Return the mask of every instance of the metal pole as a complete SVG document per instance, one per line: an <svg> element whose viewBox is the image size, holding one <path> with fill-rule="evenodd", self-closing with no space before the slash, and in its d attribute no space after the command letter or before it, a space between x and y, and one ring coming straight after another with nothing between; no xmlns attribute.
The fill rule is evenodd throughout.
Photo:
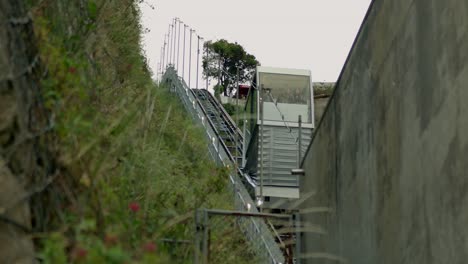
<svg viewBox="0 0 468 264"><path fill-rule="evenodd" d="M239 68L237 65L237 69L236 84L237 88L236 105L236 169L237 169L239 161L239 136L238 138L239 132L238 134L237 128L239 125L239 114L238 110L239 106Z"/></svg>
<svg viewBox="0 0 468 264"><path fill-rule="evenodd" d="M263 96L264 92L264 86L262 83L260 90L260 116L261 120L259 140L260 148L260 199L262 199L262 203L259 207L259 211L262 212L263 198L263 178L264 174L263 169L264 156L263 149L264 141L263 143L264 123L264 112L263 114L264 106L264 100Z"/></svg>
<svg viewBox="0 0 468 264"><path fill-rule="evenodd" d="M166 60L167 56L166 58L166 45L167 47L166 38L167 34L165 34L164 42L163 51L164 51L163 54L163 68L165 71L166 67L166 62L167 64Z"/></svg>
<svg viewBox="0 0 468 264"><path fill-rule="evenodd" d="M169 47L167 50L167 65L169 66L171 64L172 50L172 39L171 35L172 31L172 24L169 24L169 33L167 35L167 40Z"/></svg>
<svg viewBox="0 0 468 264"><path fill-rule="evenodd" d="M190 36L189 53L189 73L188 84L190 89L191 87L191 56L192 58L191 54L193 53L191 53L192 49L191 51L192 43L192 35L195 30L191 29L190 30Z"/></svg>
<svg viewBox="0 0 468 264"><path fill-rule="evenodd" d="M290 217L289 222L290 230L292 231L288 232L288 234L290 239L293 240L293 234L297 231L294 227L294 216L293 213ZM294 256L295 252L293 252L293 246L294 245L290 244L286 247L288 249L289 253L288 257L290 257L284 262L292 264L294 263Z"/></svg>
<svg viewBox="0 0 468 264"><path fill-rule="evenodd" d="M298 117L298 130L299 128L298 135L298 166L296 167L300 168L301 164L302 154L302 117L300 114Z"/></svg>
<svg viewBox="0 0 468 264"><path fill-rule="evenodd" d="M247 139L246 132L247 122L248 122L245 117L245 112L244 110L244 114L243 133L244 136L243 141L243 145L242 162L242 166L244 169L246 162L246 152L247 142L246 144Z"/></svg>
<svg viewBox="0 0 468 264"><path fill-rule="evenodd" d="M175 18L174 21L174 31L173 38L174 36L173 44L174 48L173 46L173 55L172 62L173 60L173 65L175 65L176 51L175 52L176 46L176 39L177 35L176 34L177 28L176 24L177 25L178 18Z"/></svg>
<svg viewBox="0 0 468 264"><path fill-rule="evenodd" d="M158 66L158 70L161 75L162 75L162 66L164 62L163 59L163 54L164 50L163 52L163 47L161 47L160 58L160 62Z"/></svg>
<svg viewBox="0 0 468 264"><path fill-rule="evenodd" d="M209 82L209 78L210 77L206 76L206 88L204 89L208 90ZM205 48L206 52L206 59L208 59L208 44L207 46L205 41L206 49ZM207 68L208 66L208 60L207 62Z"/></svg>
<svg viewBox="0 0 468 264"><path fill-rule="evenodd" d="M294 213L293 215L296 232L296 249L295 256L296 264L301 264L301 260L300 256L301 250L301 233L300 228L301 230L300 214L298 213Z"/></svg>
<svg viewBox="0 0 468 264"><path fill-rule="evenodd" d="M165 65L166 63L165 59L166 55L165 57L166 49L166 42L164 38L163 51L163 58L162 56L163 62L162 68L163 72L165 69Z"/></svg>
<svg viewBox="0 0 468 264"><path fill-rule="evenodd" d="M203 236L203 243L202 247L203 257L203 262L201 263L207 264L209 259L209 218L208 213L205 209L203 212Z"/></svg>
<svg viewBox="0 0 468 264"><path fill-rule="evenodd" d="M237 211L231 210L211 209L202 209L205 211L210 215L232 216L237 217L245 217L266 218L271 218L289 220L291 219L291 215L287 214L262 213L257 212Z"/></svg>
<svg viewBox="0 0 468 264"><path fill-rule="evenodd" d="M161 54L162 52L161 59L161 72L165 71L164 70L165 60L165 38L164 41L162 48L161 46Z"/></svg>
<svg viewBox="0 0 468 264"><path fill-rule="evenodd" d="M198 89L198 86L199 82L198 84L199 70L199 61L200 49L199 45L201 37L200 36L196 36L198 37L197 48L197 63L196 80L196 89Z"/></svg>
<svg viewBox="0 0 468 264"><path fill-rule="evenodd" d="M200 243L201 243L200 234L202 230L202 225L200 219L200 210L195 210L195 234L194 253L194 262L195 264L199 264L200 262L200 248L201 250Z"/></svg>
<svg viewBox="0 0 468 264"><path fill-rule="evenodd" d="M183 47L183 59L182 76L183 80L185 76L184 77L185 67L185 53L186 47L185 49L186 35L186 28L189 26L185 24L184 25L184 30Z"/></svg>
<svg viewBox="0 0 468 264"><path fill-rule="evenodd" d="M221 73L222 75L221 66L221 57L219 57L218 60L218 85L221 85Z"/></svg>
<svg viewBox="0 0 468 264"><path fill-rule="evenodd" d="M157 83L159 83L159 81L161 73L160 66L161 68L161 62L158 62L157 64L158 66L157 67L158 71L157 69L157 74L156 79L157 77Z"/></svg>
<svg viewBox="0 0 468 264"><path fill-rule="evenodd" d="M165 69L165 48L166 44L165 43L165 38L164 41L162 48L162 58L161 71L162 73Z"/></svg>
<svg viewBox="0 0 468 264"><path fill-rule="evenodd" d="M179 58L180 48L180 27L182 22L183 24L183 22L179 20L179 27L178 40L177 55L177 69L180 69L178 68L179 66L179 60L180 56Z"/></svg>
<svg viewBox="0 0 468 264"><path fill-rule="evenodd" d="M221 57L219 57L218 62L218 90L221 85L222 88L221 81ZM224 88L223 86L223 91L220 92L224 93ZM221 94L220 93L219 98L221 98Z"/></svg>

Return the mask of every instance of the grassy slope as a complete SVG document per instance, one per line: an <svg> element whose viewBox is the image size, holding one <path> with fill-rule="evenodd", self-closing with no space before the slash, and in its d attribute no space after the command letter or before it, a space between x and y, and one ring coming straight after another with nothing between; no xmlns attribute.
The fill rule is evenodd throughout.
<svg viewBox="0 0 468 264"><path fill-rule="evenodd" d="M161 238L193 239L193 210L200 207L229 208L230 195L226 188L227 176L225 169L216 167L209 159L203 132L192 124L174 97L153 84L140 48L140 33L138 1L126 0L79 0L75 1L29 0L42 60L47 70L41 84L46 105L55 115L59 159L63 169L61 195L49 202L53 219L48 228L56 230L40 236L41 257L48 263L76 262L81 263L125 263L132 262L155 263L191 263L192 245L169 246L161 242ZM247 263L251 257L232 222L218 220L223 232L214 230L213 239L221 237L213 247L212 256L227 263Z"/></svg>

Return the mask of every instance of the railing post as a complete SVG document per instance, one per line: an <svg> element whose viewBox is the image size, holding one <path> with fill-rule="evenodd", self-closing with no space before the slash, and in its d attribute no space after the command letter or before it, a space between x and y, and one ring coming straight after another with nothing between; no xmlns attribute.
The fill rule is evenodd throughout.
<svg viewBox="0 0 468 264"><path fill-rule="evenodd" d="M239 110L238 112L239 104L239 67L237 67L236 82L237 87L236 106L236 112L235 131L235 139L236 155L235 159L236 165L236 169L238 168L239 162L239 139L238 135L239 135L238 131L237 131L239 123Z"/></svg>
<svg viewBox="0 0 468 264"><path fill-rule="evenodd" d="M247 122L247 121L244 117L243 128L243 132L244 138L243 136L243 141L242 162L242 167L243 169L246 165L246 161L247 141L246 130Z"/></svg>
<svg viewBox="0 0 468 264"><path fill-rule="evenodd" d="M259 205L259 211L262 212L263 198L263 178L264 174L263 169L263 165L264 159L263 161L264 156L263 149L264 141L263 143L264 123L264 97L263 99L264 91L264 86L262 83L260 90L260 118L261 120L259 137L260 153L260 195L259 199L261 199L257 205Z"/></svg>
<svg viewBox="0 0 468 264"><path fill-rule="evenodd" d="M302 117L300 114L298 117L298 163L297 167L300 168L301 164L302 154Z"/></svg>
<svg viewBox="0 0 468 264"><path fill-rule="evenodd" d="M200 221L200 210L198 209L196 210L195 211L195 232L194 251L194 262L195 264L199 264L200 262L200 245L201 239L200 234L202 229L202 225Z"/></svg>
<svg viewBox="0 0 468 264"><path fill-rule="evenodd" d="M207 210L204 210L203 213L203 246L202 244L203 250L202 249L203 254L203 264L208 264L209 258L209 216Z"/></svg>
<svg viewBox="0 0 468 264"><path fill-rule="evenodd" d="M301 264L301 260L300 256L301 250L301 233L300 231L301 229L300 214L297 212L293 214L294 220L296 241L295 260L296 260L295 263L297 264Z"/></svg>

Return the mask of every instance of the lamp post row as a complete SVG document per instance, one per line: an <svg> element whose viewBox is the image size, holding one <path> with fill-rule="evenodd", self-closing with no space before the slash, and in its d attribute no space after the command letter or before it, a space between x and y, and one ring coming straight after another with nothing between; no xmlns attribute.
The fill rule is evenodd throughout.
<svg viewBox="0 0 468 264"><path fill-rule="evenodd" d="M189 41L188 64L188 86L191 87L192 50L192 42L193 34L195 33L197 40L197 51L196 49L197 57L196 80L195 88L199 89L199 78L200 56L200 41L204 41L204 38L196 34L196 31L190 27L178 18L176 16L169 25L168 29L168 33L164 35L164 41L161 50L160 60L158 69L162 75L166 68L172 66L178 74L181 74L182 78L185 78L185 74L186 40L187 28L189 28L190 37L188 37ZM180 65L180 51L181 43L180 45L181 37L181 24L184 24L183 32L182 57L182 65Z"/></svg>

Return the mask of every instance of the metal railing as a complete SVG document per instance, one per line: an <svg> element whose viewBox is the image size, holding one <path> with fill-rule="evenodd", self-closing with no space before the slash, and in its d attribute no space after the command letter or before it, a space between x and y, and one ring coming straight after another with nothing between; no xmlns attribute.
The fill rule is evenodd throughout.
<svg viewBox="0 0 468 264"><path fill-rule="evenodd" d="M209 149L212 158L220 165L234 167L235 158L233 157L225 143L220 136L216 128L216 126L208 116L205 110L195 94L187 85L184 80L180 78L174 68L168 67L161 81L168 84L171 91L176 93L187 111L196 122L203 127L210 142ZM245 217L240 219L238 223L248 240L252 250L256 254L267 263L277 264L278 263L284 263L285 259L282 252L266 222L262 219L250 218ZM254 202L241 179L243 176L241 171L238 169L231 172L230 177L230 188L234 197L234 206L236 210L257 213L258 211ZM218 114L227 115L223 110Z"/></svg>

